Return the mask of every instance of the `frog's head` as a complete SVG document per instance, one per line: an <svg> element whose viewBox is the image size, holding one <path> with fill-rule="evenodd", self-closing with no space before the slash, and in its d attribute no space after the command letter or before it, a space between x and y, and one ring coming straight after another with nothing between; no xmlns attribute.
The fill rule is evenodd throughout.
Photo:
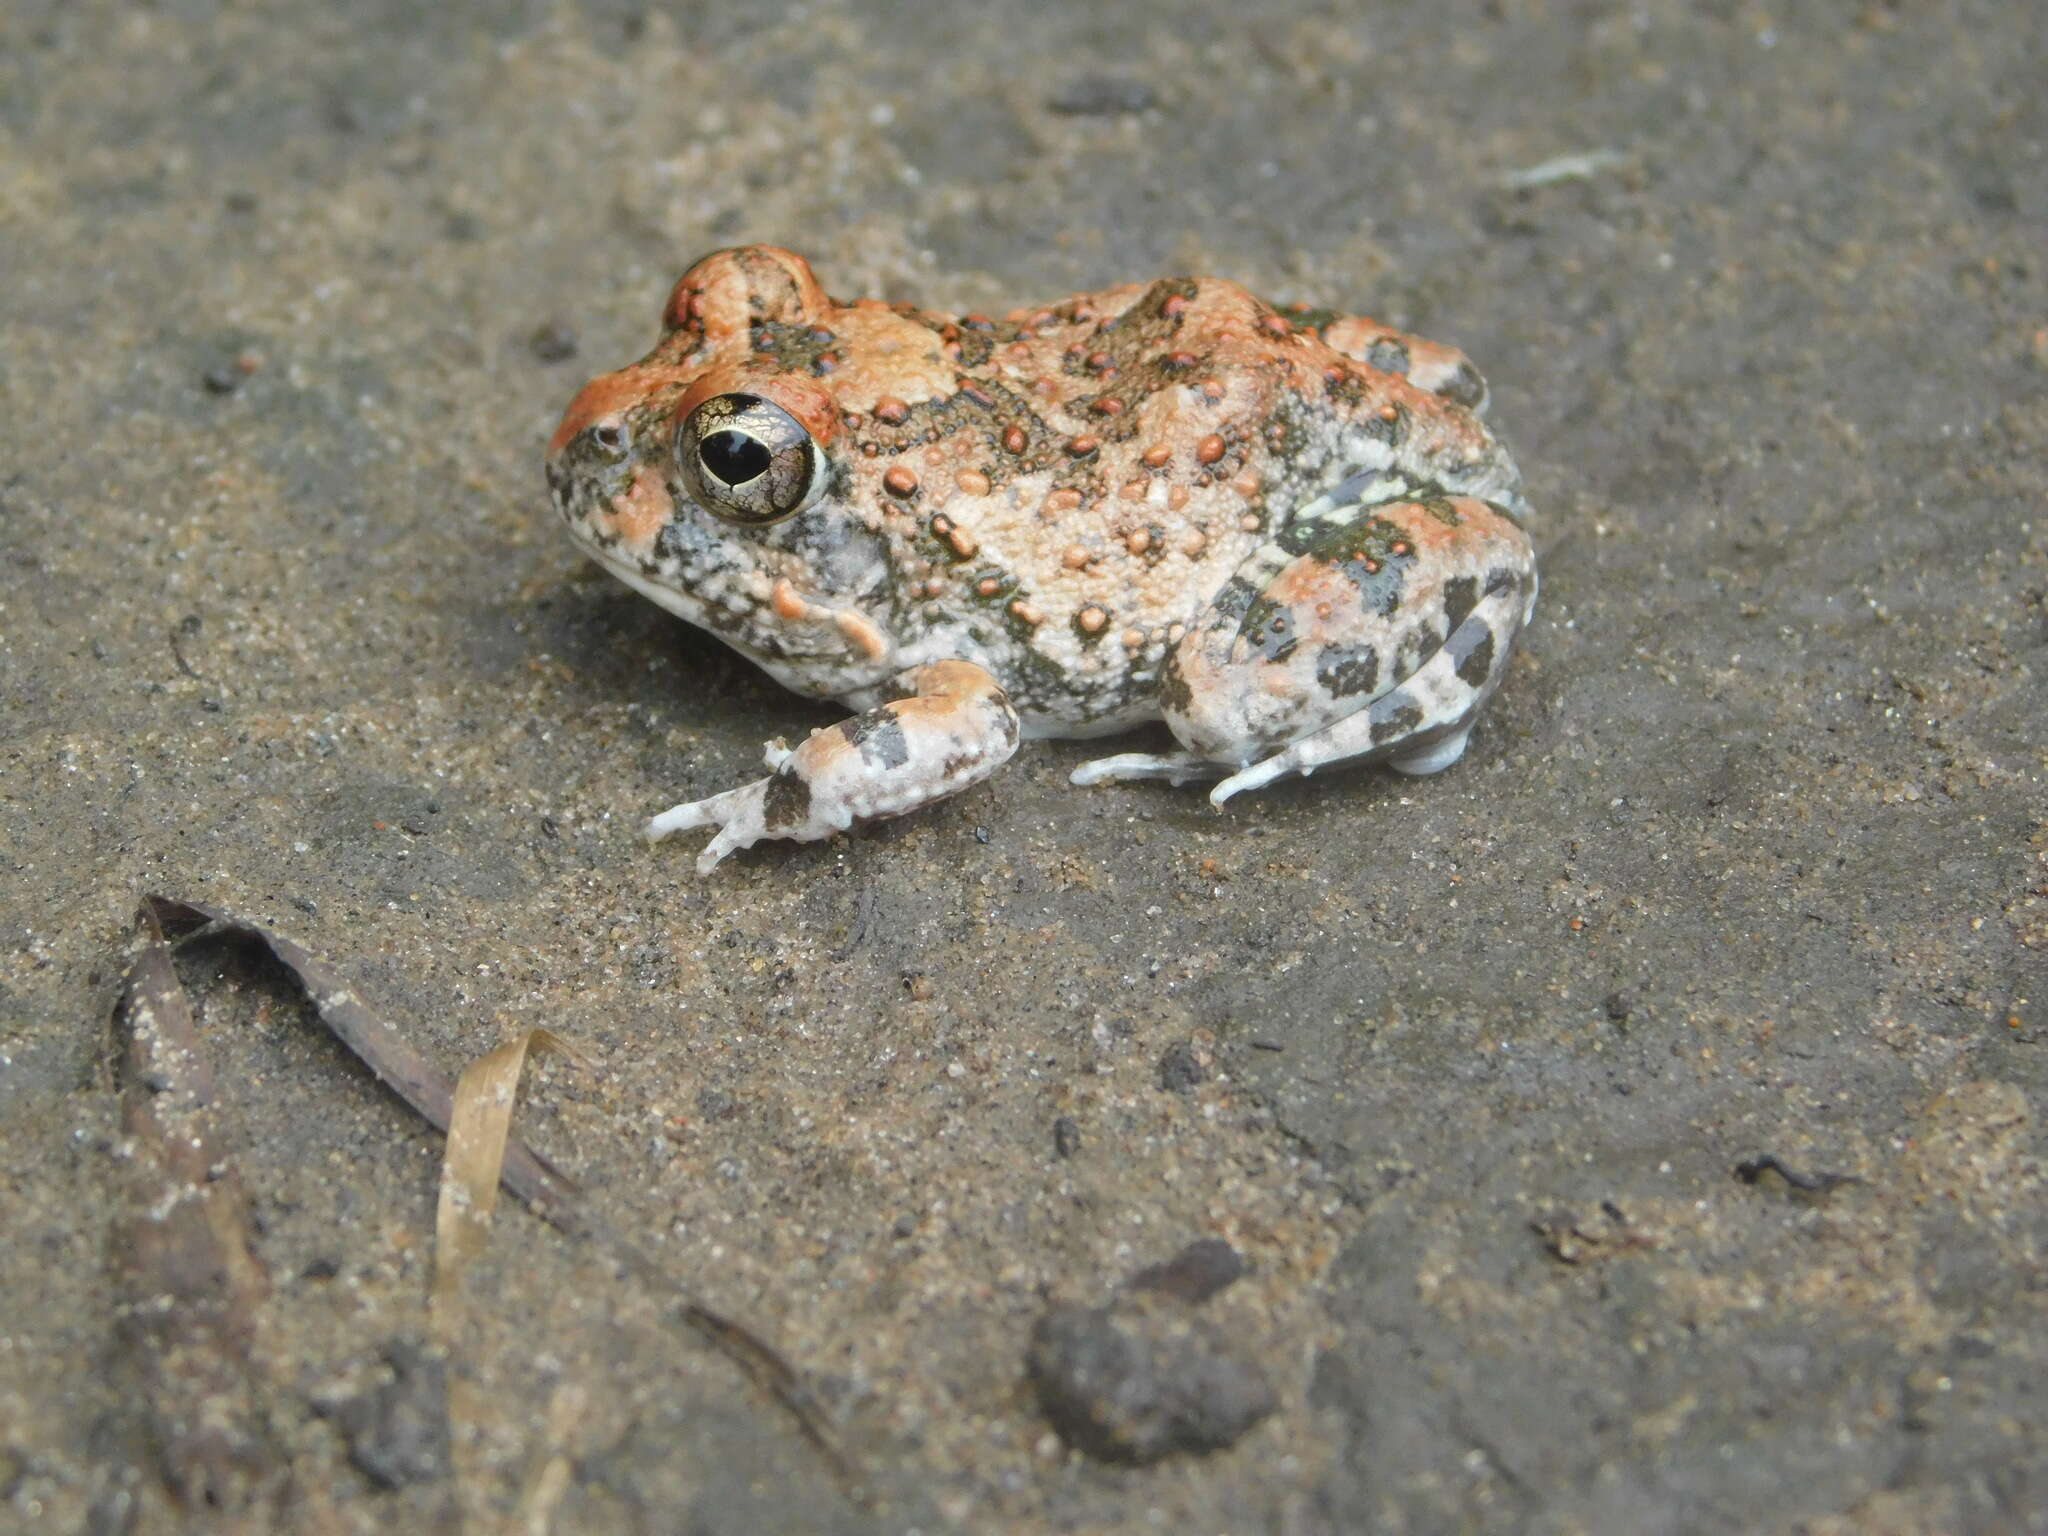
<svg viewBox="0 0 2048 1536"><path fill-rule="evenodd" d="M546 470L558 508L578 542L629 585L772 666L804 657L882 663L889 646L880 625L889 582L888 542L870 498L857 493L842 434L843 399L826 381L838 361L824 319L838 314L801 257L768 246L715 253L694 265L675 286L665 310L666 335L646 360L589 382L569 408L550 443Z"/></svg>

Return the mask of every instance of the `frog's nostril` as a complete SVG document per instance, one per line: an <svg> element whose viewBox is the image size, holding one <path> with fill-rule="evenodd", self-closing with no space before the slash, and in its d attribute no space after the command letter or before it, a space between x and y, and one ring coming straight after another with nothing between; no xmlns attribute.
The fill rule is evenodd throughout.
<svg viewBox="0 0 2048 1536"><path fill-rule="evenodd" d="M618 423L601 423L592 429L592 440L599 449L609 454L617 454L625 449L627 441L623 428Z"/></svg>

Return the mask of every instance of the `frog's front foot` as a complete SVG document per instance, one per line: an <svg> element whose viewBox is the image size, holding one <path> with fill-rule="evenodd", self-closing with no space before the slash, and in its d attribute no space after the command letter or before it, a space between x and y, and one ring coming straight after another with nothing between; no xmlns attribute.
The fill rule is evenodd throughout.
<svg viewBox="0 0 2048 1536"><path fill-rule="evenodd" d="M720 829L698 856L697 872L707 874L730 853L766 839L818 840L858 824L898 816L955 793L989 776L1013 754L1019 739L1017 714L991 675L973 662L944 661L917 667L896 680L908 695L816 732L793 750L775 741L764 752L768 776L724 793L676 806L654 817L645 828L650 841L710 825Z"/></svg>

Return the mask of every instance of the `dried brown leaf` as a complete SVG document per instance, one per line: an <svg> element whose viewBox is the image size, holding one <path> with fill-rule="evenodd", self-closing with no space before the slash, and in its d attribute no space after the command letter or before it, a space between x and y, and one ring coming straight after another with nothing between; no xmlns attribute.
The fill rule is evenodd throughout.
<svg viewBox="0 0 2048 1536"><path fill-rule="evenodd" d="M790 1361L755 1332L708 1307L592 1209L572 1180L507 1130L498 1181L540 1217L570 1237L590 1242L636 1281L674 1296L678 1318L736 1363L765 1392L788 1412L855 1498L864 1498L852 1466L821 1408ZM339 974L302 947L263 925L207 905L153 894L143 901L166 935L181 939L207 934L238 937L262 947L292 974L309 998L320 1021L388 1087L438 1130L449 1131L456 1093L448 1078L392 1027L374 1015Z"/></svg>
<svg viewBox="0 0 2048 1536"><path fill-rule="evenodd" d="M214 1150L213 1078L200 1051L191 1010L151 910L139 910L133 957L115 1016L121 1048L122 1116L127 1158L123 1207L114 1227L113 1264L122 1302L120 1339L142 1385L141 1398L171 1493L189 1509L223 1513L241 1508L281 1467L261 1412L261 1379L252 1361L257 1309L268 1294L268 1278L253 1249L241 1183Z"/></svg>

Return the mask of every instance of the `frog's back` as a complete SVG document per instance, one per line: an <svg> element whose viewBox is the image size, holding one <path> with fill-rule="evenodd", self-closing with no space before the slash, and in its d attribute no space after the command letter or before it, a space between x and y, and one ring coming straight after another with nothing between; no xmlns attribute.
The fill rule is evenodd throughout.
<svg viewBox="0 0 2048 1536"><path fill-rule="evenodd" d="M1349 316L1280 313L1228 280L1186 278L1123 286L996 318L910 311L959 369L942 429L933 406L881 400L863 457L915 475L922 519L906 542L903 624L922 638L916 655L970 654L1002 679L1034 734L1091 735L1157 716L1162 666L1190 622L1260 547L1327 491L1376 472L1520 506L1515 468L1470 407L1484 392L1462 355ZM1387 367L1346 355L1323 339L1325 331L1369 350Z"/></svg>

